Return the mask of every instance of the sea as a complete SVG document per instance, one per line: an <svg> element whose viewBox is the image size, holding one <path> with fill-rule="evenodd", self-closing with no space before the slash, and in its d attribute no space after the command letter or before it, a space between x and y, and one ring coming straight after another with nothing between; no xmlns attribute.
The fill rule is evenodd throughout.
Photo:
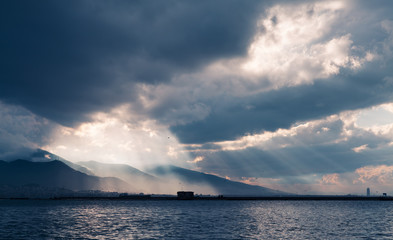
<svg viewBox="0 0 393 240"><path fill-rule="evenodd" d="M230 200L192 200L188 201L174 200L0 200L0 239L393 239L393 201L264 201L258 200L252 201Z"/></svg>

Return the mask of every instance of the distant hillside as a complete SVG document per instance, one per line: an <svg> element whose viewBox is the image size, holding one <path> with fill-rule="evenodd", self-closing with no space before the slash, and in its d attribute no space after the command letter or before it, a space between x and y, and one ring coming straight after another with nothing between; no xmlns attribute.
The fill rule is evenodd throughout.
<svg viewBox="0 0 393 240"><path fill-rule="evenodd" d="M181 181L185 184L197 185L199 184L203 185L207 185L214 189L218 194L222 194L228 196L242 195L253 196L287 195L288 193L283 192L259 186L251 185L239 182L232 181L213 175L190 170L170 165L168 166L161 166L151 169L150 168L150 172L160 177L175 177Z"/></svg>
<svg viewBox="0 0 393 240"><path fill-rule="evenodd" d="M17 186L31 184L37 184L44 187L57 188L64 188L72 190L91 190L114 191L126 191L130 190L130 186L122 180L112 177L104 178L88 175L75 170L60 161L40 162L33 162L25 160L16 160L11 162L0 161L0 184L11 185Z"/></svg>
<svg viewBox="0 0 393 240"><path fill-rule="evenodd" d="M79 171L88 175L95 175L95 174L84 167L69 161L59 156L49 152L41 149L38 149L26 159L35 162L46 162L54 160L58 160L64 163L75 170Z"/></svg>
<svg viewBox="0 0 393 240"><path fill-rule="evenodd" d="M190 170L170 165L156 167L151 169L146 173L126 164L116 164L102 163L94 161L86 161L75 163L66 160L56 155L41 149L37 149L37 151L27 158L31 161L19 160L9 163L2 161L0 163L0 185L3 184L9 185L38 184L44 187L55 187L66 188L72 190L96 190L140 193L174 194L180 190L191 190L196 193L209 194L222 194L228 196L242 195L257 196L286 195L287 193L282 192L263 187L232 181L213 175Z"/></svg>
<svg viewBox="0 0 393 240"><path fill-rule="evenodd" d="M116 177L121 179L129 184L135 192L158 192L159 179L149 174L143 172L129 165L125 164L116 164L102 163L94 161L84 161L82 162L77 162L77 165L87 168L88 171L93 172L96 176L105 177Z"/></svg>

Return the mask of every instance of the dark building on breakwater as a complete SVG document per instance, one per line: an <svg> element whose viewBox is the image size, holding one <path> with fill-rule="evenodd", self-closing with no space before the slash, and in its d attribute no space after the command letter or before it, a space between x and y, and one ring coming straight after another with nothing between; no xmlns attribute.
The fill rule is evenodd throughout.
<svg viewBox="0 0 393 240"><path fill-rule="evenodd" d="M178 191L177 194L177 199L182 200L190 200L194 199L194 192L190 191Z"/></svg>

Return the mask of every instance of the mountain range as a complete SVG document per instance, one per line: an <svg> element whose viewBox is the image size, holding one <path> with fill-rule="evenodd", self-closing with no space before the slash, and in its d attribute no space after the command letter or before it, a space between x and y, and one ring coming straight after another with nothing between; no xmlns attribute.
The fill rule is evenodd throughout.
<svg viewBox="0 0 393 240"><path fill-rule="evenodd" d="M21 159L9 162L0 161L0 184L17 186L24 185L35 184L46 187L53 188L63 188L76 191L87 190L118 191L125 191L129 190L129 185L123 180L113 177L100 177L88 175L73 169L60 161L56 160L45 162L33 162Z"/></svg>
<svg viewBox="0 0 393 240"><path fill-rule="evenodd" d="M220 177L210 174L208 174L191 170L171 165L165 166L159 166L149 170L157 176L162 177L174 177L187 185L196 186L204 185L212 188L214 192L228 196L238 196L242 195L253 196L281 195L287 195L288 193L283 192L259 186L246 184L244 183L233 181Z"/></svg>
<svg viewBox="0 0 393 240"><path fill-rule="evenodd" d="M175 194L180 190L188 190L203 194L220 194L228 196L240 195L255 196L287 195L286 193L262 187L229 180L213 175L187 169L171 165L156 166L152 168L148 169L144 172L131 166L124 164L116 164L102 163L94 161L86 161L74 163L50 153L42 150L39 150L26 160L17 160L8 162L0 160L0 186L21 186L34 184L47 188L57 188L68 189L73 191L90 190L95 190L117 192L139 193L139 192L163 194Z"/></svg>

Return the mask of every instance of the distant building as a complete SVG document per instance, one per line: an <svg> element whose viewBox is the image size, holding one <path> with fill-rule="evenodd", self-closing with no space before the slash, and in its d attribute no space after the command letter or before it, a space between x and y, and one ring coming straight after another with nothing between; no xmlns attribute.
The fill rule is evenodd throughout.
<svg viewBox="0 0 393 240"><path fill-rule="evenodd" d="M370 188L367 188L367 196L370 197Z"/></svg>
<svg viewBox="0 0 393 240"><path fill-rule="evenodd" d="M190 200L194 199L194 192L190 191L178 191L177 194L177 199L182 200Z"/></svg>
<svg viewBox="0 0 393 240"><path fill-rule="evenodd" d="M387 195L387 193L383 193L383 196L386 197Z"/></svg>

